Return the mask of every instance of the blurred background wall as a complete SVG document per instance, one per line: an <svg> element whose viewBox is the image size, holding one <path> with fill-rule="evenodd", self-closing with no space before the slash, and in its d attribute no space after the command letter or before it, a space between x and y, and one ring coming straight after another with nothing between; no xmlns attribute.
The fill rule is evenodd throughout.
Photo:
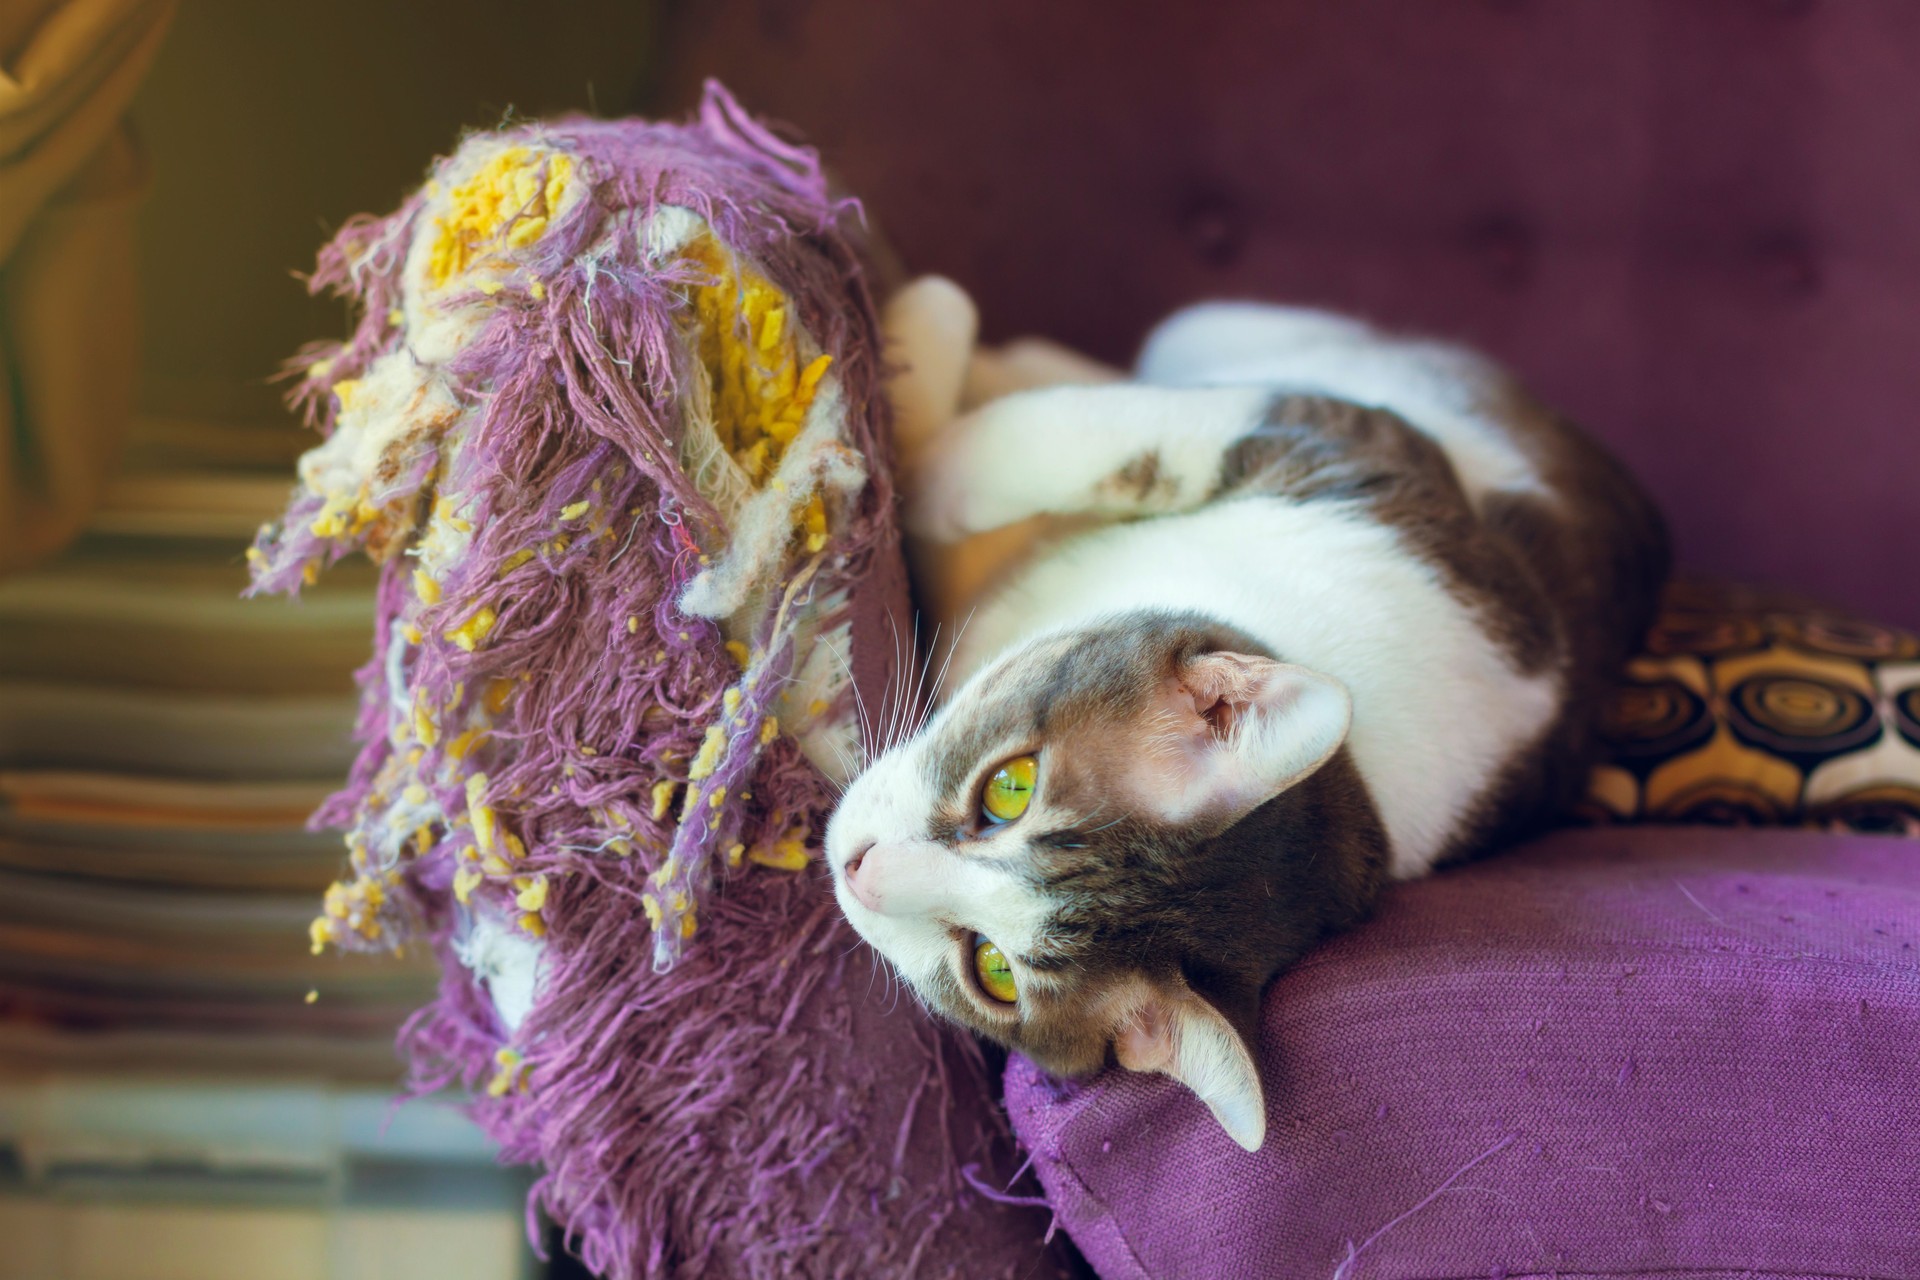
<svg viewBox="0 0 1920 1280"><path fill-rule="evenodd" d="M352 755L353 669L366 659L373 578L365 564L343 564L300 602L240 600L250 533L284 505L296 456L314 440L284 412L272 375L303 342L345 332L345 311L292 278L349 214L390 209L459 134L517 114L630 109L650 81L657 54L655 7L648 3L264 4L249 0L190 0L180 5L130 113L147 168L137 233L140 389L120 462L82 538L58 558L0 582L0 1240L0 1280L341 1280L448 1275L490 1280L534 1274L523 1226L524 1171L498 1169L480 1136L444 1104L413 1103L391 1118L397 1026L432 990L428 960L309 955L306 927L345 856L337 836L304 831L304 815L342 779ZM23 44L69 0L0 0L16 7Z"/></svg>
<svg viewBox="0 0 1920 1280"><path fill-rule="evenodd" d="M259 3L255 0L188 0L135 106L134 121L153 159L152 186L141 222L144 403L151 410L279 419L277 392L264 382L303 342L344 333L344 311L330 299L310 299L289 273L310 267L318 245L354 212L390 210L465 129L488 128L508 117L594 110L614 114L633 109L651 84L657 55L655 3L619 1L533 5L500 0L437 4L344 0L320 6Z"/></svg>

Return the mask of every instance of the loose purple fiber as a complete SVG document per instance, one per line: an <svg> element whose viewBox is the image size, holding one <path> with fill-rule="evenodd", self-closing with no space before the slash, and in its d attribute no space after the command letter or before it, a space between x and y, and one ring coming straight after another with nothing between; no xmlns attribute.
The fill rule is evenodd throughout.
<svg viewBox="0 0 1920 1280"><path fill-rule="evenodd" d="M363 669L358 761L313 822L345 831L353 866L315 925L315 943L371 949L430 944L444 966L439 997L401 1032L411 1091L462 1088L505 1159L540 1166L531 1204L560 1223L585 1263L608 1277L902 1274L961 1207L980 1208L958 1165L997 1144L978 1050L903 1013L884 1064L854 1041L868 972L816 869L740 854L817 843L834 791L789 735L768 722L802 655L800 626L853 625L856 669L862 611L884 613L899 582L876 317L847 202L830 198L815 153L777 140L712 84L695 119L685 125L573 118L474 136L391 216L353 218L321 253L311 287L347 297L361 316L350 339L302 352L292 399L328 440L303 463L303 488L251 552L255 591L297 591L327 564L358 548L382 563L373 657ZM689 343L690 290L715 280L695 259L649 251L652 220L669 207L696 213L715 243L776 288L829 366L840 398L839 451L864 466L865 484L828 498L824 546L801 537L759 590L751 636L728 647L719 622L681 610L682 591L728 549L734 530L682 461L685 399L700 378ZM459 245L440 193L471 181L477 163L520 147L493 172L514 203L486 226L489 274L420 257L423 238ZM503 1017L500 993L471 967L483 926L539 957L540 979L523 1018ZM365 420L390 408L401 424L343 491L326 467ZM418 322L421 271L444 269L444 301L466 324L440 355ZM903 1165L908 1130L942 1156ZM850 695L815 703L822 719L852 715Z"/></svg>

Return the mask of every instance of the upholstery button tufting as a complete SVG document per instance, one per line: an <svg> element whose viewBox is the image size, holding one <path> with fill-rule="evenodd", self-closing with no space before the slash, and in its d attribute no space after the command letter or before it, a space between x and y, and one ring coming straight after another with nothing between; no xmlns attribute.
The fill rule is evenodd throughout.
<svg viewBox="0 0 1920 1280"><path fill-rule="evenodd" d="M1804 237L1790 233L1782 233L1763 239L1758 245L1756 255L1760 274L1772 291L1784 297L1803 298L1818 294L1821 284L1821 274L1816 260Z"/></svg>
<svg viewBox="0 0 1920 1280"><path fill-rule="evenodd" d="M1217 190L1198 192L1189 199L1179 215L1177 223L1180 233L1201 263L1218 268L1229 266L1239 259L1244 249L1247 236L1247 218L1236 200Z"/></svg>
<svg viewBox="0 0 1920 1280"><path fill-rule="evenodd" d="M1525 285L1532 277L1536 255L1536 237L1523 220L1511 215L1497 214L1484 218L1470 229L1467 239L1469 253L1478 261L1488 280L1499 288L1516 289Z"/></svg>
<svg viewBox="0 0 1920 1280"><path fill-rule="evenodd" d="M810 10L810 0L761 0L755 8L760 34L772 45L785 48L795 45Z"/></svg>

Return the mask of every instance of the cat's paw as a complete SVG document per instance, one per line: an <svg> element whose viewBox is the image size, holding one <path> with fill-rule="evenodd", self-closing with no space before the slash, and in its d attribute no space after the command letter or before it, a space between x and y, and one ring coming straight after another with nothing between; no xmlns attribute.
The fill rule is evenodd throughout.
<svg viewBox="0 0 1920 1280"><path fill-rule="evenodd" d="M953 542L1053 510L1058 503L1070 498L1079 459L1056 457L1043 461L1040 447L1048 433L1036 429L1044 420L1044 391L1028 391L997 400L955 421L930 447L906 479L906 528L915 535L940 542Z"/></svg>

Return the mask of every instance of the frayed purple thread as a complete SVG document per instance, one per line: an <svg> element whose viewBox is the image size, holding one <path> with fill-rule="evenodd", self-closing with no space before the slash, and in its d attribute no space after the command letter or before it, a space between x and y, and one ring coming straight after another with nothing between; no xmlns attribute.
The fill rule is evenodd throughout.
<svg viewBox="0 0 1920 1280"><path fill-rule="evenodd" d="M409 594L404 556L386 559L357 732L365 745L344 788L315 814L315 824L354 830L394 771L432 784L446 755L444 739L409 767L392 744L395 693L425 688L451 714L495 680L526 680L475 759L528 855L517 871L549 876L544 987L513 1043L524 1052L530 1088L483 1094L507 1035L489 999L453 953L459 910L449 893L455 851L446 839L405 862L396 919L435 949L444 969L438 1000L409 1020L399 1039L415 1095L462 1087L505 1160L539 1165L527 1221L551 1214L586 1265L608 1277L904 1273L971 1198L955 1150L990 1147L995 1116L954 1117L953 1056L977 1087L986 1072L976 1046L916 1028L928 1107L947 1160L933 1180L913 1186L871 1148L873 1072L830 1059L852 1034L846 967L851 935L818 880L749 867L731 873L705 856L728 840L753 843L825 821L832 791L787 740L722 760L735 800L710 840L682 849L705 890L696 945L667 973L655 973L640 897L681 829L653 817L646 793L656 778L681 776L737 674L712 623L680 614L674 605L702 550L725 542L718 516L675 464L675 397L689 371L679 329L685 268L654 269L638 257L636 229L662 205L688 207L795 302L799 322L830 355L851 415L845 435L868 460L871 480L857 510L843 514L820 575L825 586L858 585L876 556L895 554L877 326L859 255L838 229L853 204L830 199L814 152L776 139L712 84L692 125L572 119L496 133L568 152L583 161L595 187L523 257L545 297L514 287L448 369L463 402L480 410L451 476L428 439L378 500L410 502L423 520L437 486L472 500L473 543L436 604L417 614L422 633L400 691L389 688L389 655ZM331 388L400 346L401 270L424 205L418 194L387 218L355 217L321 253L310 287L350 298L363 316L349 340L302 351L292 401L324 435L338 412ZM254 590L298 592L310 563L336 561L346 548L310 530L324 499L304 493L259 541ZM507 557L550 536L556 511L599 481L608 511L643 510L610 544L593 538L506 570ZM488 642L470 654L440 639L482 603L500 605ZM629 252L586 256L612 225ZM633 857L582 854L622 836L634 843ZM776 677L792 652L766 633ZM447 812L464 804L452 787L436 787ZM767 705L749 701L743 721L757 725Z"/></svg>
<svg viewBox="0 0 1920 1280"><path fill-rule="evenodd" d="M1404 1222L1422 1212L1453 1186L1464 1175L1510 1146L1519 1136L1514 1133L1509 1133L1489 1148L1459 1168L1421 1200L1377 1229L1356 1247L1350 1240L1344 1257L1332 1274L1332 1280L1348 1280L1352 1269L1362 1255L1385 1235Z"/></svg>

